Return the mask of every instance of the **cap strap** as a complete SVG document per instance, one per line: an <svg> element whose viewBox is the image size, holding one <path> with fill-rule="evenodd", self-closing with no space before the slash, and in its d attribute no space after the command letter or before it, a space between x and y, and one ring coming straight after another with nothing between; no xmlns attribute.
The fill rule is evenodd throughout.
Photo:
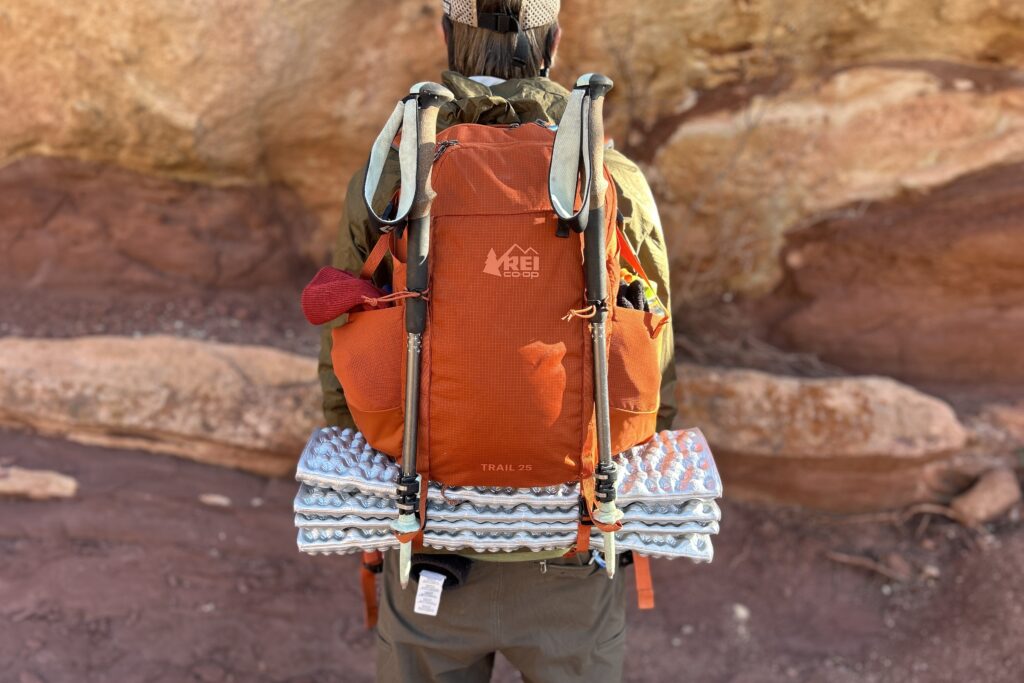
<svg viewBox="0 0 1024 683"><path fill-rule="evenodd" d="M477 23L478 27L494 31L500 33L505 33L520 32L520 24L518 18L509 14L503 13L484 13L477 16Z"/></svg>

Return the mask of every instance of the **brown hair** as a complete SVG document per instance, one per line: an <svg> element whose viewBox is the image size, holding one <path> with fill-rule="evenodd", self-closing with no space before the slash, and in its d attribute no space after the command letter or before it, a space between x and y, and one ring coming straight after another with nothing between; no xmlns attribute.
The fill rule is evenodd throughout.
<svg viewBox="0 0 1024 683"><path fill-rule="evenodd" d="M546 74L546 68L551 66L550 61L553 50L558 24L551 24L530 29L524 32L529 43L529 49L526 64L517 64L514 59L517 36L515 32L501 33L452 21L444 15L443 24L448 43L449 68L466 76L483 75L504 79L537 77ZM478 0L478 13L504 13L519 17L522 0Z"/></svg>

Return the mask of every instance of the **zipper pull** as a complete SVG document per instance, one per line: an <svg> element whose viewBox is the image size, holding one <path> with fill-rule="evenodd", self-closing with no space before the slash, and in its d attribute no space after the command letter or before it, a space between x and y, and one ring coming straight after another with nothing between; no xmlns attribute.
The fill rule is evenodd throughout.
<svg viewBox="0 0 1024 683"><path fill-rule="evenodd" d="M458 144L458 140L454 139L450 139L439 142L436 146L434 158L434 162L436 162L448 148L454 146Z"/></svg>

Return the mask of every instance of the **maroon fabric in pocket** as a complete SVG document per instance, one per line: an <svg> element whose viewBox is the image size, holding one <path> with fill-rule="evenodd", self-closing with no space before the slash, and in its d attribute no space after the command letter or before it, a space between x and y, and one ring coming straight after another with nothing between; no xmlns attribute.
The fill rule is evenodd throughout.
<svg viewBox="0 0 1024 683"><path fill-rule="evenodd" d="M302 292L301 301L302 310L307 320L314 325L324 324L356 309L373 308L365 303L364 296L373 299L386 295L368 280L361 279L337 268L323 267L314 277Z"/></svg>

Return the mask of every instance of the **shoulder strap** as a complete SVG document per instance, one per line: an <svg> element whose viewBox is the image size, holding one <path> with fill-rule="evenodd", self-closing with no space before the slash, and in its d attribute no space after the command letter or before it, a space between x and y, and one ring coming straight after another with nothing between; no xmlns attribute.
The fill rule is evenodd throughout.
<svg viewBox="0 0 1024 683"><path fill-rule="evenodd" d="M622 258L633 268L649 289L657 295L657 291L643 268L635 251L626 237L620 224L617 223L616 230L619 247ZM663 304L658 297L662 309L666 310Z"/></svg>
<svg viewBox="0 0 1024 683"><path fill-rule="evenodd" d="M648 288L657 295L658 292L643 268L636 252L626 236L623 227L624 217L621 210L622 202L626 198L622 187L612 174L608 174L613 178L615 189L619 199L620 210L616 220L617 239L621 256L643 281ZM658 296L659 301L663 310L667 310L662 302Z"/></svg>
<svg viewBox="0 0 1024 683"><path fill-rule="evenodd" d="M616 230L618 243L622 257L637 273L649 288L655 290L650 280L642 266L636 253L626 237L621 226L617 223Z"/></svg>
<svg viewBox="0 0 1024 683"><path fill-rule="evenodd" d="M390 251L391 233L386 233L379 238L369 254L360 271L359 276L360 279L371 280L385 255Z"/></svg>

